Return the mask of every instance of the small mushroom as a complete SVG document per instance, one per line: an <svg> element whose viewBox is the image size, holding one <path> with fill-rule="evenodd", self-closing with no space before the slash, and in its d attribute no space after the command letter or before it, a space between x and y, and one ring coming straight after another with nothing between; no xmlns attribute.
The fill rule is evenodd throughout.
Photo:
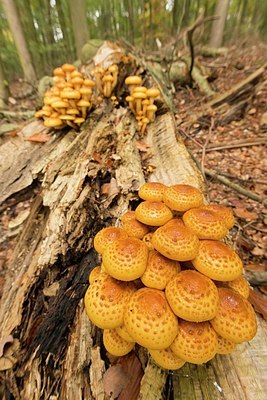
<svg viewBox="0 0 267 400"><path fill-rule="evenodd" d="M103 342L104 346L109 353L115 356L121 357L129 353L134 347L135 343L124 340L117 332L117 330L113 329L104 329L103 334Z"/></svg>
<svg viewBox="0 0 267 400"><path fill-rule="evenodd" d="M70 64L66 64L68 63L64 64L63 63L62 67L61 67L64 72L66 76L66 81L70 81L71 77L71 72L72 72L76 69L74 65Z"/></svg>
<svg viewBox="0 0 267 400"><path fill-rule="evenodd" d="M128 211L127 213L122 216L121 220L123 224L123 228L127 233L130 237L134 237L138 239L142 239L149 231L149 227L146 225L142 223L135 218L135 212L133 211Z"/></svg>
<svg viewBox="0 0 267 400"><path fill-rule="evenodd" d="M139 204L136 209L135 212L136 219L144 224L151 226L162 226L174 217L170 209L162 202L153 202L146 200Z"/></svg>
<svg viewBox="0 0 267 400"><path fill-rule="evenodd" d="M127 232L123 229L118 227L114 227L110 226L112 227L107 227L102 229L95 235L94 240L94 247L97 252L101 254L103 253L107 246L109 244L118 239L121 239L129 237L128 236Z"/></svg>
<svg viewBox="0 0 267 400"><path fill-rule="evenodd" d="M127 95L126 100L129 104L129 106L131 110L134 114L136 113L134 107L134 98L132 96L128 96Z"/></svg>
<svg viewBox="0 0 267 400"><path fill-rule="evenodd" d="M133 99L134 97L135 109L137 114L142 111L142 99L143 101L146 97L146 94L142 92L136 92L132 93L132 95Z"/></svg>
<svg viewBox="0 0 267 400"><path fill-rule="evenodd" d="M162 202L163 198L164 190L165 192L166 187L164 184L157 182L145 182L140 188L138 192L139 197L144 200L146 200L154 202Z"/></svg>
<svg viewBox="0 0 267 400"><path fill-rule="evenodd" d="M172 219L167 223L156 230L153 235L152 240L152 244L154 248L166 257L178 261L186 261L191 260L195 258L198 252L199 248L199 240L196 235L189 230L183 223L181 219Z"/></svg>
<svg viewBox="0 0 267 400"><path fill-rule="evenodd" d="M157 106L153 104L149 105L148 105L146 109L147 119L148 117L149 121L153 121L155 116L155 114L157 110Z"/></svg>
<svg viewBox="0 0 267 400"><path fill-rule="evenodd" d="M75 90L80 90L81 86L82 86L84 81L82 77L77 76L73 78L72 78L70 82L71 82Z"/></svg>
<svg viewBox="0 0 267 400"><path fill-rule="evenodd" d="M137 76L129 76L125 79L125 83L129 86L130 93L132 94L134 88L142 83L142 81L141 77Z"/></svg>
<svg viewBox="0 0 267 400"><path fill-rule="evenodd" d="M162 368L169 370L176 370L182 367L185 363L185 361L183 360L174 353L169 346L169 348L161 350L150 350L149 348L149 352L153 360L156 364Z"/></svg>
<svg viewBox="0 0 267 400"><path fill-rule="evenodd" d="M151 88L147 89L147 98L149 99L149 103L152 105L154 102L155 98L159 96L160 95L160 91L156 88Z"/></svg>
<svg viewBox="0 0 267 400"><path fill-rule="evenodd" d="M51 107L59 113L61 114L65 114L66 110L69 106L68 102L64 101L61 99L62 100L53 101L55 102L51 103Z"/></svg>
<svg viewBox="0 0 267 400"><path fill-rule="evenodd" d="M109 73L112 75L113 79L112 86L112 90L114 89L117 83L118 73L118 65L116 64L111 65L108 69Z"/></svg>
<svg viewBox="0 0 267 400"><path fill-rule="evenodd" d="M245 298L248 299L248 298L250 294L250 287L248 282L245 278L244 276L239 276L239 277L229 282L225 282L225 286L235 291Z"/></svg>
<svg viewBox="0 0 267 400"><path fill-rule="evenodd" d="M65 125L61 122L63 121L58 117L53 117L52 115L44 121L44 124L46 127L61 128Z"/></svg>
<svg viewBox="0 0 267 400"><path fill-rule="evenodd" d="M148 118L145 117L142 119L141 132L140 131L141 135L144 135L147 126L150 121Z"/></svg>
<svg viewBox="0 0 267 400"><path fill-rule="evenodd" d="M68 101L72 108L77 108L76 103L77 100L79 100L81 95L80 95L79 91L72 89L68 87L66 87L61 93L60 97Z"/></svg>
<svg viewBox="0 0 267 400"><path fill-rule="evenodd" d="M205 363L210 360L216 355L218 347L218 341L216 333L212 327L209 322L191 322L180 320L178 334L173 342L170 347L173 352L179 357L185 361L195 364L200 364Z"/></svg>
<svg viewBox="0 0 267 400"><path fill-rule="evenodd" d="M221 242L214 240L201 240L200 242L199 251L196 257L192 261L193 265L198 271L212 279L220 281L232 281L241 276L243 269L243 265L241 259L233 249L227 245Z"/></svg>
<svg viewBox="0 0 267 400"><path fill-rule="evenodd" d="M114 80L113 76L110 74L103 76L102 80L103 84L104 82L103 93L105 97L110 97L112 92L112 84Z"/></svg>
<svg viewBox="0 0 267 400"><path fill-rule="evenodd" d="M171 310L164 294L162 291L155 289L147 288L143 288L138 290L131 296L125 309L124 318L124 323L127 330L137 343L149 349L156 350L164 349L170 346L178 332L178 319Z"/></svg>
<svg viewBox="0 0 267 400"><path fill-rule="evenodd" d="M80 107L82 113L82 117L85 119L86 118L87 110L91 108L91 103L89 101L82 99L77 102L77 106Z"/></svg>
<svg viewBox="0 0 267 400"><path fill-rule="evenodd" d="M69 126L76 130L77 128L77 126L72 122L76 119L75 118L73 115L69 115L65 114L64 115L60 115L60 117L59 118Z"/></svg>
<svg viewBox="0 0 267 400"><path fill-rule="evenodd" d="M163 197L163 201L167 206L173 210L183 212L195 207L203 206L203 196L201 192L196 188L192 186L188 185L179 185L174 185L166 188Z"/></svg>
<svg viewBox="0 0 267 400"><path fill-rule="evenodd" d="M215 317L218 311L219 305L218 289L212 280L203 275L198 272L190 270L185 270L180 272L167 284L165 292L167 300L175 314L179 317L188 321L199 322L207 321Z"/></svg>
<svg viewBox="0 0 267 400"><path fill-rule="evenodd" d="M231 229L234 226L235 220L234 216L230 209L221 205L215 204L211 204L203 206L202 206L204 209L213 211L214 212L220 217L221 217L227 228L227 229Z"/></svg>

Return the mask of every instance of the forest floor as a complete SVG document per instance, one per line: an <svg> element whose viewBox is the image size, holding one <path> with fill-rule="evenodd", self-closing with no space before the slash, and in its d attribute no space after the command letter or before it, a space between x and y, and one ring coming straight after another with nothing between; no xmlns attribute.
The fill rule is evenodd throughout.
<svg viewBox="0 0 267 400"><path fill-rule="evenodd" d="M267 209L262 202L253 200L218 181L216 175L223 176L232 182L241 186L245 189L256 194L262 199L266 198L267 188L267 171L266 145L264 138L267 134L266 108L267 100L267 70L264 74L243 113L229 123L215 123L215 113L207 120L206 124L196 122L191 124L186 123L194 115L201 111L203 105L207 100L196 87L177 86L174 101L176 112L177 129L183 139L186 146L202 169L216 174L211 179L210 174L205 174L207 183L210 202L222 204L232 209L236 218L236 223L231 232L235 249L244 261L245 270L261 296L261 300L256 300L256 306L263 314L267 315L267 261ZM266 62L267 46L262 44L230 48L227 54L215 58L199 57L199 61L203 67L210 71L210 85L215 92L224 93L246 77ZM0 297L14 247L18 236L29 213L31 203L35 195L41 190L37 183L32 189L13 196L0 206ZM10 111L25 111L34 110L36 99L36 93L32 92L29 96L19 99L21 92L25 90L23 82L16 82L11 85L11 96L9 104ZM0 129L3 125L11 122L15 124L11 132L0 134L0 145L8 140L10 136L15 135L18 128L26 122L18 118L14 121L3 119L0 123ZM261 143L255 143L259 138L263 138Z"/></svg>

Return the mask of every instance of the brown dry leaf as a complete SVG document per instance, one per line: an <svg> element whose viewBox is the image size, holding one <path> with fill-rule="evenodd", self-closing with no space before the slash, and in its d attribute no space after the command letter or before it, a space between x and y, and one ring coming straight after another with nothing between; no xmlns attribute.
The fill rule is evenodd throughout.
<svg viewBox="0 0 267 400"><path fill-rule="evenodd" d="M108 198L112 198L116 196L119 192L119 188L117 184L117 182L115 178L111 178L110 182L108 183L103 184L101 187L101 194L103 194L107 195Z"/></svg>
<svg viewBox="0 0 267 400"><path fill-rule="evenodd" d="M264 249L257 246L250 252L254 255L257 256L263 256L265 255L265 251Z"/></svg>
<svg viewBox="0 0 267 400"><path fill-rule="evenodd" d="M140 391L140 384L144 373L142 367L140 360L138 358L134 352L131 353L119 359L118 363L121 365L130 377L130 379L125 387L121 392L117 400L135 400L138 398Z"/></svg>
<svg viewBox="0 0 267 400"><path fill-rule="evenodd" d="M92 155L92 159L100 164L102 162L102 158L101 158L100 154L95 151L94 151Z"/></svg>
<svg viewBox="0 0 267 400"><path fill-rule="evenodd" d="M107 396L111 396L114 399L118 397L129 381L130 380L130 376L128 375L126 371L121 365L117 364L117 365L112 366L104 373L103 378L103 382L104 390Z"/></svg>
<svg viewBox="0 0 267 400"><path fill-rule="evenodd" d="M34 133L25 140L27 140L32 142L43 143L47 142L52 138L46 133Z"/></svg>
<svg viewBox="0 0 267 400"><path fill-rule="evenodd" d="M261 292L265 295L267 296L267 286L260 286L258 287Z"/></svg>
<svg viewBox="0 0 267 400"><path fill-rule="evenodd" d="M264 319L267 320L267 298L263 295L259 294L253 290L251 288L250 291L249 300L254 307L257 312L263 315Z"/></svg>
<svg viewBox="0 0 267 400"><path fill-rule="evenodd" d="M258 217L257 213L251 212L249 211L245 208L234 208L233 210L237 217L249 220L254 220L258 218Z"/></svg>
<svg viewBox="0 0 267 400"><path fill-rule="evenodd" d="M143 152L147 152L148 150L151 146L142 141L136 141L135 144L136 142L136 146L139 151Z"/></svg>
<svg viewBox="0 0 267 400"><path fill-rule="evenodd" d="M263 265L257 264L249 264L245 266L245 270L252 271L265 271L265 267Z"/></svg>

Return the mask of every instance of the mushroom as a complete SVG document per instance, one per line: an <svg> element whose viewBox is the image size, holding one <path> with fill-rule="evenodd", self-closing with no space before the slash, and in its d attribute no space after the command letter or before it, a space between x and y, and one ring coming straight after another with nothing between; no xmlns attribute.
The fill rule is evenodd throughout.
<svg viewBox="0 0 267 400"><path fill-rule="evenodd" d="M199 322L207 321L215 317L218 311L219 303L218 289L212 280L203 275L198 272L190 270L185 270L180 272L167 284L165 292L166 297L175 315L188 321Z"/></svg>
<svg viewBox="0 0 267 400"><path fill-rule="evenodd" d="M184 223L191 231L197 235L199 239L221 240L227 235L228 230L225 224L220 216L215 212L211 210L207 210L206 208L202 207L194 208L189 210L184 213L182 218Z"/></svg>
<svg viewBox="0 0 267 400"><path fill-rule="evenodd" d="M142 83L142 81L141 77L137 76L129 76L125 79L125 83L129 86L130 93L132 94L134 88Z"/></svg>
<svg viewBox="0 0 267 400"><path fill-rule="evenodd" d="M195 364L200 364L205 363L210 360L216 355L218 347L218 341L216 333L212 327L209 322L191 322L180 320L179 325L178 334L173 342L170 347L173 352L179 357L185 361Z"/></svg>
<svg viewBox="0 0 267 400"><path fill-rule="evenodd" d="M163 226L157 229L154 233L152 239L152 244L154 248L166 257L178 261L186 261L191 260L195 258L198 252L199 246L199 241L196 235L189 230L183 223L181 219L172 219L167 223Z"/></svg>
<svg viewBox="0 0 267 400"><path fill-rule="evenodd" d="M163 201L167 206L173 210L183 212L195 207L203 206L203 196L199 189L189 185L184 185L178 184L166 188L163 197Z"/></svg>
<svg viewBox="0 0 267 400"><path fill-rule="evenodd" d="M179 357L169 348L166 349L160 350L149 350L149 352L153 360L156 364L162 368L170 370L175 370L181 368L185 363L186 362Z"/></svg>
<svg viewBox="0 0 267 400"><path fill-rule="evenodd" d="M146 115L147 107L149 104L150 104L148 99L144 99L142 102L142 109L143 115Z"/></svg>
<svg viewBox="0 0 267 400"><path fill-rule="evenodd" d="M222 336L217 335L218 343L217 354L228 354L234 351L236 347L236 343L235 343L231 341L221 337Z"/></svg>
<svg viewBox="0 0 267 400"><path fill-rule="evenodd" d="M91 284L96 280L98 279L100 274L101 274L102 270L101 272L101 266L96 266L96 267L92 269L89 275L89 283Z"/></svg>
<svg viewBox="0 0 267 400"><path fill-rule="evenodd" d="M87 314L90 320L98 327L104 329L112 329L123 325L123 319L125 308L128 303L130 298L135 290L134 285L116 280L104 273L101 273L98 278L90 285L86 292L84 300Z"/></svg>
<svg viewBox="0 0 267 400"><path fill-rule="evenodd" d="M44 121L44 125L47 127L60 128L64 126L61 119L59 117L55 117L51 116Z"/></svg>
<svg viewBox="0 0 267 400"><path fill-rule="evenodd" d="M171 310L164 294L162 291L155 289L147 288L143 288L136 291L129 300L124 313L124 323L127 330L137 343L149 349L156 350L164 349L170 346L178 332L178 320Z"/></svg>
<svg viewBox="0 0 267 400"><path fill-rule="evenodd" d="M82 86L84 81L82 77L77 76L73 78L72 77L71 82L75 90L80 90L81 86Z"/></svg>
<svg viewBox="0 0 267 400"><path fill-rule="evenodd" d="M105 268L108 274L117 279L124 281L130 281L138 278L142 276L146 268L148 256L148 250L146 245L140 240L132 237L129 237L124 239L118 239L109 244L104 251L102 257L102 261Z"/></svg>
<svg viewBox="0 0 267 400"><path fill-rule="evenodd" d="M239 277L229 282L225 282L225 286L235 291L245 298L248 299L248 298L250 294L250 287L248 282L245 278L244 276L239 276Z"/></svg>
<svg viewBox="0 0 267 400"><path fill-rule="evenodd" d="M135 92L131 94L134 99L135 105L135 109L137 114L142 111L142 100L146 98L146 94L142 92Z"/></svg>
<svg viewBox="0 0 267 400"><path fill-rule="evenodd" d="M149 105L148 105L146 109L147 119L148 117L149 121L153 121L155 116L155 114L157 110L157 106L153 104Z"/></svg>
<svg viewBox="0 0 267 400"><path fill-rule="evenodd" d="M77 126L72 122L76 119L75 118L73 115L69 115L65 114L64 115L60 115L60 117L59 118L69 126L76 130L77 128Z"/></svg>
<svg viewBox="0 0 267 400"><path fill-rule="evenodd" d="M137 220L147 225L152 226L161 226L168 222L168 221L172 219L173 215L170 209L162 202L152 202L148 200L144 201L138 205L135 211L135 215Z"/></svg>
<svg viewBox="0 0 267 400"><path fill-rule="evenodd" d="M80 107L82 113L82 117L85 119L86 117L88 107L89 108L91 108L91 103L89 101L82 99L77 102L77 106Z"/></svg>
<svg viewBox="0 0 267 400"><path fill-rule="evenodd" d="M75 100L77 100L76 101L80 99L80 92L76 90L67 87L60 93L61 98L68 100L68 101L72 108L77 108Z"/></svg>
<svg viewBox="0 0 267 400"><path fill-rule="evenodd" d="M139 197L143 199L144 200L146 200L154 202L161 202L163 199L163 195L166 188L166 186L165 185L158 182L145 182L140 188L138 192Z"/></svg>
<svg viewBox="0 0 267 400"><path fill-rule="evenodd" d="M215 204L209 204L201 207L207 210L210 210L214 212L221 217L227 228L227 229L231 229L234 226L235 220L234 216L230 209L221 205Z"/></svg>
<svg viewBox="0 0 267 400"><path fill-rule="evenodd" d="M147 287L164 290L167 284L171 279L175 277L178 272L180 272L181 268L179 262L169 259L164 256L155 250L149 251L147 266L144 273L140 278L143 284Z"/></svg>
<svg viewBox="0 0 267 400"><path fill-rule="evenodd" d="M66 76L66 81L70 81L71 77L71 72L72 72L76 69L74 65L70 64L66 64L68 63L64 64L63 63L62 67L61 67L64 72Z"/></svg>
<svg viewBox="0 0 267 400"><path fill-rule="evenodd" d="M149 231L149 226L145 225L138 221L135 217L135 212L133 211L128 211L128 212L124 214L121 218L121 220L123 224L123 228L127 233L130 237L134 237L138 239L142 239Z"/></svg>
<svg viewBox="0 0 267 400"><path fill-rule="evenodd" d="M133 348L135 344L134 342L130 342L125 340L119 335L115 329L104 329L103 336L103 342L104 346L109 353L113 355L118 357L123 356L129 353Z"/></svg>
<svg viewBox="0 0 267 400"><path fill-rule="evenodd" d="M51 102L51 107L57 111L57 112L61 114L65 114L66 109L70 106L69 105L68 102L64 101L61 99L56 101L55 100L52 104Z"/></svg>
<svg viewBox="0 0 267 400"><path fill-rule="evenodd" d="M236 279L240 277L242 273L243 267L242 261L233 249L227 245L221 242L213 240L201 240L200 242L199 251L196 257L192 261L193 265L198 271L212 279L220 281L231 281Z"/></svg>
<svg viewBox="0 0 267 400"><path fill-rule="evenodd" d="M140 131L141 135L145 135L144 134L146 130L147 125L150 121L149 119L145 117L145 118L142 119L141 131L141 133Z"/></svg>
<svg viewBox="0 0 267 400"><path fill-rule="evenodd" d="M155 98L159 96L160 95L160 91L157 88L154 87L147 89L146 95L147 93L147 98L149 99L149 103L152 105L154 102Z"/></svg>
<svg viewBox="0 0 267 400"><path fill-rule="evenodd" d="M79 126L86 120L82 117L77 117L76 119L75 117L74 123L78 125Z"/></svg>
<svg viewBox="0 0 267 400"><path fill-rule="evenodd" d="M230 289L221 287L222 288L218 288L219 298L219 310L215 317L210 321L216 333L226 339L238 344L239 343L252 340L256 334L257 328L256 315L250 303L242 296L238 293Z"/></svg>
<svg viewBox="0 0 267 400"><path fill-rule="evenodd" d="M110 97L112 92L112 84L114 81L114 79L112 75L110 74L103 76L102 81L104 84L103 93L105 97Z"/></svg>
<svg viewBox="0 0 267 400"><path fill-rule="evenodd" d="M125 341L130 342L134 342L134 340L128 332L125 326L126 325L123 325L121 326L117 328L116 327L116 331L120 337L124 339Z"/></svg>
<svg viewBox="0 0 267 400"><path fill-rule="evenodd" d="M117 83L118 73L118 65L116 64L111 65L108 69L108 70L112 76L113 78L112 86L112 90L114 89Z"/></svg>
<svg viewBox="0 0 267 400"><path fill-rule="evenodd" d="M127 232L123 229L118 227L107 227L102 229L95 235L94 240L94 247L97 252L101 254L103 253L107 246L109 244L118 239L127 238L128 236Z"/></svg>
<svg viewBox="0 0 267 400"><path fill-rule="evenodd" d="M136 112L134 108L134 98L132 96L128 96L127 95L126 100L129 104L129 106L133 113L135 114Z"/></svg>

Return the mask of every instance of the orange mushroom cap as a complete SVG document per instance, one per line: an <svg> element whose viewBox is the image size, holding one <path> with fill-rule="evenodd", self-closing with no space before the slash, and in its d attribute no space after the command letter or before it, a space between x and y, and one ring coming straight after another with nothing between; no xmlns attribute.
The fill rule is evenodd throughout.
<svg viewBox="0 0 267 400"><path fill-rule="evenodd" d="M218 288L219 298L219 310L215 317L210 321L217 334L235 343L240 343L246 341L250 341L256 334L257 328L256 315L250 303L246 299L236 292L230 289L221 287L222 288Z"/></svg>
<svg viewBox="0 0 267 400"><path fill-rule="evenodd" d="M227 229L231 229L234 226L235 220L234 216L231 210L228 208L224 206L216 204L210 204L208 205L202 206L204 209L214 211L217 215L221 217L223 221L227 228Z"/></svg>
<svg viewBox="0 0 267 400"><path fill-rule="evenodd" d="M167 223L163 226L157 229L154 233L152 237L152 244L156 250L165 256L171 259L179 261L186 261L191 260L196 257L199 247L199 241L196 235L189 230L183 223L182 219L172 219Z"/></svg>
<svg viewBox="0 0 267 400"><path fill-rule="evenodd" d="M163 200L163 195L166 188L166 186L165 185L158 182L147 182L141 186L138 192L139 197L143 199L144 200L146 200L154 202L162 202Z"/></svg>
<svg viewBox="0 0 267 400"><path fill-rule="evenodd" d="M104 251L102 258L103 264L108 274L117 279L124 281L130 281L138 278L142 276L145 270L147 265L148 253L148 249L146 245L141 240L131 237L127 237L129 238L119 239L109 244Z"/></svg>
<svg viewBox="0 0 267 400"><path fill-rule="evenodd" d="M134 342L134 340L128 332L125 326L126 325L123 325L117 328L116 329L116 330L120 337L121 337L126 341L130 342Z"/></svg>
<svg viewBox="0 0 267 400"><path fill-rule="evenodd" d="M92 269L89 275L89 283L91 284L96 280L97 280L101 272L101 266L96 266L96 267Z"/></svg>
<svg viewBox="0 0 267 400"><path fill-rule="evenodd" d="M175 370L181 368L185 363L185 361L180 358L169 348L161 350L149 350L149 352L152 358L156 364L162 368L171 370Z"/></svg>
<svg viewBox="0 0 267 400"><path fill-rule="evenodd" d="M225 282L226 287L227 287L235 291L245 298L248 299L250 292L250 287L248 282L243 275L229 282Z"/></svg>
<svg viewBox="0 0 267 400"><path fill-rule="evenodd" d="M130 299L124 314L124 323L126 328L130 335L134 338L136 342L145 347L154 350L154 349L159 350L164 349L170 346L177 334L178 330L178 320L171 310L163 292L156 289L147 288L143 288L136 291Z"/></svg>
<svg viewBox="0 0 267 400"><path fill-rule="evenodd" d="M173 215L171 211L163 202L158 202L144 201L138 205L135 211L135 215L137 220L147 225L152 226L161 226L168 222L171 218L172 220Z"/></svg>
<svg viewBox="0 0 267 400"><path fill-rule="evenodd" d="M117 332L115 329L104 329L103 336L103 342L104 346L109 353L115 356L123 356L129 353L133 348L135 344L134 342L125 341Z"/></svg>
<svg viewBox="0 0 267 400"><path fill-rule="evenodd" d="M221 337L222 336L217 335L218 343L217 354L228 354L234 351L236 347L236 343L235 343L231 341Z"/></svg>
<svg viewBox="0 0 267 400"><path fill-rule="evenodd" d="M107 245L114 241L118 239L127 238L128 236L127 232L124 229L116 227L108 227L101 229L96 235L94 239L94 247L95 249L98 253L102 254L105 249L106 249Z"/></svg>
<svg viewBox="0 0 267 400"><path fill-rule="evenodd" d="M86 292L84 300L87 314L90 320L98 327L104 329L111 329L116 328L122 325L125 308L131 296L135 290L134 285L124 282L118 281L104 273L101 273L98 278L90 285Z"/></svg>
<svg viewBox="0 0 267 400"><path fill-rule="evenodd" d="M168 301L174 313L178 316L188 321L197 322L207 321L215 317L218 311L219 303L218 289L212 280L203 275L198 272L190 270L185 270L180 272L167 284L165 292Z"/></svg>
<svg viewBox="0 0 267 400"><path fill-rule="evenodd" d="M211 210L207 210L207 209L203 207L194 208L189 210L184 213L183 218L184 223L191 231L197 235L199 239L220 240L224 238L228 231L227 227L220 216L215 212Z"/></svg>
<svg viewBox="0 0 267 400"><path fill-rule="evenodd" d="M212 359L216 355L218 346L218 341L216 333L212 327L209 322L190 322L182 320L179 320L179 325L178 334L173 342L170 347L173 352L179 357L185 361L195 364L201 364L206 362Z"/></svg>
<svg viewBox="0 0 267 400"><path fill-rule="evenodd" d="M135 218L135 212L133 211L127 211L121 218L121 220L123 224L123 228L127 233L130 237L134 237L140 239L142 239L149 231L149 227L146 225L142 223Z"/></svg>
<svg viewBox="0 0 267 400"><path fill-rule="evenodd" d="M167 284L181 269L179 262L167 258L155 250L149 251L147 266L144 273L141 277L141 280L146 287L164 290Z"/></svg>
<svg viewBox="0 0 267 400"><path fill-rule="evenodd" d="M173 210L179 211L183 212L189 210L190 208L197 207L203 205L203 196L201 192L196 188L192 186L188 185L177 184L166 188L164 192L163 200L166 205Z"/></svg>
<svg viewBox="0 0 267 400"><path fill-rule="evenodd" d="M196 257L192 262L194 266L198 271L212 279L220 281L231 281L237 278L242 274L243 266L242 261L232 248L225 244L221 242L212 240L201 240L200 242L199 251Z"/></svg>

